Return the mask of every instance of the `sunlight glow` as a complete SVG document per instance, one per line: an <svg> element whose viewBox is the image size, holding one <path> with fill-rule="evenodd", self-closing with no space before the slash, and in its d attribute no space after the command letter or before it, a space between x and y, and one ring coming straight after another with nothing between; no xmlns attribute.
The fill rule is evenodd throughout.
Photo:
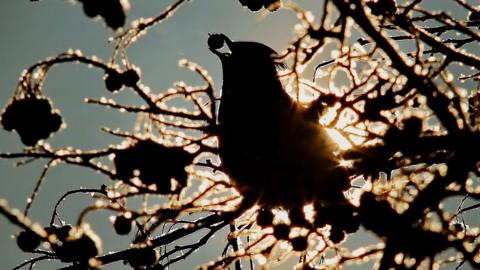
<svg viewBox="0 0 480 270"><path fill-rule="evenodd" d="M338 130L330 128L326 128L326 130L328 134L342 150L346 150L351 148L352 146L352 145Z"/></svg>
<svg viewBox="0 0 480 270"><path fill-rule="evenodd" d="M339 166L348 168L351 167L352 167L353 163L353 161L351 160L340 160L339 162Z"/></svg>
<svg viewBox="0 0 480 270"><path fill-rule="evenodd" d="M328 110L321 116L320 120L320 124L322 125L326 125L332 122L335 118L337 114L336 109L331 107L326 109Z"/></svg>
<svg viewBox="0 0 480 270"><path fill-rule="evenodd" d="M281 209L273 209L272 212L273 212L275 216L274 223L285 223L289 224L290 222L288 215L288 211Z"/></svg>
<svg viewBox="0 0 480 270"><path fill-rule="evenodd" d="M305 219L308 221L313 223L314 221L315 213L316 213L314 209L314 205L312 204L311 204L304 205L303 210L303 211L305 215Z"/></svg>
<svg viewBox="0 0 480 270"><path fill-rule="evenodd" d="M258 264L261 266L265 265L267 263L267 259L264 255L258 254L259 255L255 255L255 259L256 259Z"/></svg>

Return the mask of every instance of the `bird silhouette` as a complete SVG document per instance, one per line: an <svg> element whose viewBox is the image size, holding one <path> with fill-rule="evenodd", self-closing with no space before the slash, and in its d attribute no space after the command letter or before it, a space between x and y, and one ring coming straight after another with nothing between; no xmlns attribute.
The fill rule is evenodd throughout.
<svg viewBox="0 0 480 270"><path fill-rule="evenodd" d="M341 167L335 153L339 147L329 136L324 127L319 124L320 112L320 103L316 101L306 106L298 103L288 95L279 79L277 71L285 66L277 61L277 53L267 46L256 42L234 42L223 34L211 34L208 41L209 49L220 58L223 70L223 82L218 115L218 134L219 154L222 168L245 198L261 205L278 206L289 208L300 207L306 203L317 202L324 204L336 204L345 200L343 193L351 185L345 168Z"/></svg>

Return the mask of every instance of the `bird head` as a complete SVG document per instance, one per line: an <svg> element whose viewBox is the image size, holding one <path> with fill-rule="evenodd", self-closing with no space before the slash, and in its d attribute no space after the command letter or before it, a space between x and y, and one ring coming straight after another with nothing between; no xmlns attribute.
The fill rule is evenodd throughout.
<svg viewBox="0 0 480 270"><path fill-rule="evenodd" d="M286 68L284 64L277 61L278 54L271 48L263 44L255 42L233 41L223 34L212 34L209 36L208 43L209 49L221 59L224 70L224 73L235 72L235 73L239 72L245 75L256 77L261 76L276 75L279 68L281 69Z"/></svg>

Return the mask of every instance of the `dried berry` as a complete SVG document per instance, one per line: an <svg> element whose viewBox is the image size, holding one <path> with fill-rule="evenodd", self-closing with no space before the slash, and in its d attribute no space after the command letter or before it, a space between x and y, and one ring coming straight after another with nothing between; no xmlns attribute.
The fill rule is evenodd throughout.
<svg viewBox="0 0 480 270"><path fill-rule="evenodd" d="M91 18L100 15L100 11L99 7L96 3L95 4L96 0L81 0L79 1L83 3L83 8L85 15Z"/></svg>
<svg viewBox="0 0 480 270"><path fill-rule="evenodd" d="M22 231L17 235L16 240L18 246L22 251L27 252L31 252L35 250L40 244L41 242L41 238L36 234L30 231Z"/></svg>
<svg viewBox="0 0 480 270"><path fill-rule="evenodd" d="M83 3L83 8L84 12L87 16L92 18L97 16L101 16L109 27L115 30L121 27L125 24L126 18L125 11L127 8L126 1L114 0L104 0L100 1L92 0L78 0Z"/></svg>
<svg viewBox="0 0 480 270"><path fill-rule="evenodd" d="M77 228L72 228L67 238L62 239L58 234L58 239L62 241L61 245L56 245L52 247L60 259L65 262L87 262L91 258L97 256L100 252L100 238L90 230L79 229Z"/></svg>
<svg viewBox="0 0 480 270"><path fill-rule="evenodd" d="M12 131L14 130L17 123L18 123L19 113L23 113L18 110L20 106L17 106L13 105L13 102L10 102L4 110L4 111L1 116L0 121L0 122L4 129L8 131Z"/></svg>
<svg viewBox="0 0 480 270"><path fill-rule="evenodd" d="M259 10L261 9L263 5L262 1L258 0L240 0L240 4L243 6L245 6L250 10L254 12Z"/></svg>
<svg viewBox="0 0 480 270"><path fill-rule="evenodd" d="M120 2L121 1L111 1L111 6L103 10L102 11L100 15L104 18L106 24L111 28L115 30L121 27L125 24L126 18L126 16L123 7Z"/></svg>
<svg viewBox="0 0 480 270"><path fill-rule="evenodd" d="M105 85L108 91L112 92L116 92L120 90L122 88L123 84L123 79L122 74L116 71L108 71L105 75L104 77Z"/></svg>
<svg viewBox="0 0 480 270"><path fill-rule="evenodd" d="M329 238L333 243L337 244L341 242L345 239L346 235L344 231L338 229L332 228L330 232L330 234Z"/></svg>
<svg viewBox="0 0 480 270"><path fill-rule="evenodd" d="M62 122L61 116L56 112L53 111L49 100L44 98L40 98L35 96L29 96L19 99L16 98L12 99L5 109L1 116L1 123L4 128L9 131L16 130L24 144L28 146L34 146L39 140L48 138L51 133L58 131L61 126Z"/></svg>
<svg viewBox="0 0 480 270"><path fill-rule="evenodd" d="M404 128L403 130L405 135L405 139L414 139L418 138L422 130L422 119L421 119L417 117L412 117L405 120L404 124Z"/></svg>
<svg viewBox="0 0 480 270"><path fill-rule="evenodd" d="M120 235L126 235L130 232L132 228L133 220L124 216L125 215L120 215L116 217L114 222L113 224L115 232Z"/></svg>
<svg viewBox="0 0 480 270"><path fill-rule="evenodd" d="M210 49L217 50L223 47L225 42L224 35L220 34L211 34L209 37L207 42Z"/></svg>
<svg viewBox="0 0 480 270"><path fill-rule="evenodd" d="M274 226L274 230L273 234L277 239L282 240L286 240L289 238L290 228L287 224L285 224L281 223Z"/></svg>
<svg viewBox="0 0 480 270"><path fill-rule="evenodd" d="M298 251L303 251L307 249L308 247L308 242L307 237L298 236L300 237L296 237L290 240L291 244L292 244L293 250Z"/></svg>
<svg viewBox="0 0 480 270"><path fill-rule="evenodd" d="M255 12L259 10L263 7L267 9L272 12L276 10L280 7L280 0L239 0L239 1L242 6L246 6L251 11Z"/></svg>
<svg viewBox="0 0 480 270"><path fill-rule="evenodd" d="M117 177L121 180L128 182L134 176L134 172L139 172L138 178L146 185L150 185L155 184L159 193L168 194L179 192L181 188L186 187L188 175L184 168L194 160L194 155L187 152L180 147L168 147L148 139L138 141L129 147L125 149L118 150L115 155L114 161ZM176 189L172 190L171 178L175 179L178 185Z"/></svg>
<svg viewBox="0 0 480 270"><path fill-rule="evenodd" d="M123 83L125 86L132 87L136 85L140 78L138 72L134 69L129 69L125 71L122 74Z"/></svg>
<svg viewBox="0 0 480 270"><path fill-rule="evenodd" d="M143 267L143 268L151 266L155 264L158 260L158 255L157 251L151 248L139 248L135 249L132 249L130 252L128 262L132 267L136 268Z"/></svg>
<svg viewBox="0 0 480 270"><path fill-rule="evenodd" d="M454 231L457 232L464 232L466 228L465 224L461 223L456 222L458 223L453 223L453 225L452 226Z"/></svg>
<svg viewBox="0 0 480 270"><path fill-rule="evenodd" d="M274 218L274 216L270 209L267 209L263 208L258 211L257 220L257 224L262 227L271 226Z"/></svg>

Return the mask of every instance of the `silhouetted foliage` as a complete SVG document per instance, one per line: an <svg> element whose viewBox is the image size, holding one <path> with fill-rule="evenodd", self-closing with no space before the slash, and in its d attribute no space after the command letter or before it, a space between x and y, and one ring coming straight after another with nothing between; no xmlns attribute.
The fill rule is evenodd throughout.
<svg viewBox="0 0 480 270"><path fill-rule="evenodd" d="M291 1L238 1L253 12L266 8L270 17L280 8L296 13L299 23L286 50L278 53L266 45L251 41L236 41L220 33L209 34L204 45L221 60L223 75L221 96L217 99L212 81L203 67L183 59L179 64L197 73L205 82L204 86L190 86L182 81L168 91L151 91L142 83L140 69L126 61L126 48L158 23L169 18L188 0L178 0L156 17L138 20L113 38L115 44L112 58L107 61L85 56L79 51L70 51L34 64L22 74L14 96L2 113L1 124L8 131L16 131L27 148L17 153L1 153L0 157L46 159L48 163L38 180L40 184L50 166L58 162L92 169L113 180L100 188L73 190L62 196L55 207L49 226L35 226L26 216L40 185L35 188L23 215L0 201L0 213L22 229L15 238L20 249L38 256L16 268L31 266L42 259L54 259L66 263L66 269L96 269L116 261L124 261L134 269L165 269L202 248L215 233L229 225L230 230L223 255L201 266L205 269L242 269L242 262L249 262L251 267L268 268L293 256L298 256L297 269L336 269L353 263L373 265L375 269L433 269L469 266L480 270L479 220L466 224L462 214L479 209L480 139L480 103L479 8L465 1L452 0L463 12L458 19L445 12L425 9L422 1L368 0L322 0L323 14L313 14ZM49 69L64 62L77 62L101 69L106 89L113 93L129 88L145 102L143 106L124 105L105 99L87 102L139 115L140 128L130 132L103 129L107 133L124 138L123 144L92 151L69 148L53 149L44 141L62 126L62 118L40 90ZM135 234L130 246L115 252L101 250L101 239L84 220L86 215L105 208L115 213L112 226L118 235ZM101 16L111 29L124 26L128 1L80 1L88 17ZM56 210L60 202L73 193L96 193L94 204L79 214L76 224L62 219ZM353 249L347 244L351 235L359 232L360 227L372 233L378 242ZM165 203L133 208L127 202L137 196L161 198ZM317 57L328 46L334 47L332 60L318 63ZM443 206L447 199L464 198L454 213ZM185 225L154 236L163 226L177 224ZM186 245L176 242L193 234L200 238ZM401 50L397 42L404 40L413 43L411 50ZM302 74L306 68L315 69L313 82ZM465 74L453 73L454 67L464 68ZM202 213L195 221L188 218L192 213ZM171 101L179 98L184 102L173 106ZM466 208L463 203L468 199L474 203Z"/></svg>

